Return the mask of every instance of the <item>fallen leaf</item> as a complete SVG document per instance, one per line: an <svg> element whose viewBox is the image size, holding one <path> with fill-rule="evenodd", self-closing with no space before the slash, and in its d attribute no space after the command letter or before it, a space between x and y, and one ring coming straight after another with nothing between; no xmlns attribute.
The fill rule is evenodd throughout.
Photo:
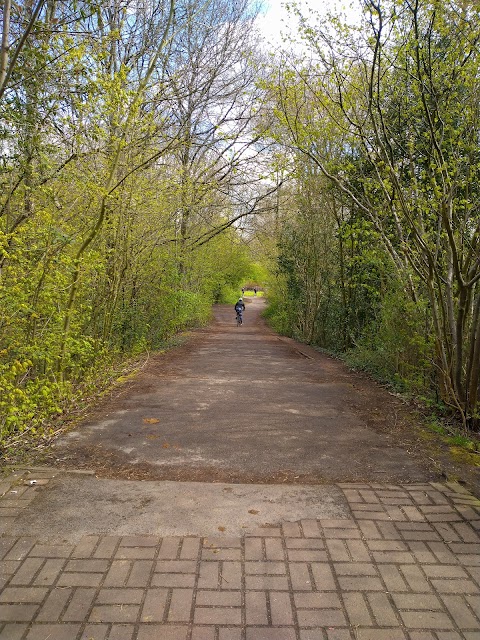
<svg viewBox="0 0 480 640"><path fill-rule="evenodd" d="M247 512L254 515L257 515L259 512L260 511L253 509L251 509Z"/></svg>
<svg viewBox="0 0 480 640"><path fill-rule="evenodd" d="M143 423L148 424L152 424L159 423L160 421L159 419L155 418L143 418Z"/></svg>
<svg viewBox="0 0 480 640"><path fill-rule="evenodd" d="M226 531L226 528L222 526L219 526L218 529L221 533L222 532Z"/></svg>
<svg viewBox="0 0 480 640"><path fill-rule="evenodd" d="M161 446L166 449L170 447L171 446L167 443L165 443Z"/></svg>

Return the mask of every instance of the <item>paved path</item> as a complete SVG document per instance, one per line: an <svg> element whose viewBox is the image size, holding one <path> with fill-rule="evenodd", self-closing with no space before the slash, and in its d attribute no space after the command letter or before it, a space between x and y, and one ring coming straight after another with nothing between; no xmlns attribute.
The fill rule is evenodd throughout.
<svg viewBox="0 0 480 640"><path fill-rule="evenodd" d="M216 306L214 323L196 334L190 343L163 356L152 358L146 367L117 398L107 398L87 421L59 441L52 460L56 465L77 468L81 465L103 477L258 483L272 482L306 483L358 481L404 482L434 480L439 478L428 466L428 456L418 459L414 447L402 446L401 435L394 432L402 408L387 391L353 374L340 362L293 341L281 338L267 328L260 316L263 300L254 299L247 303L244 326L236 328L232 306Z"/></svg>
<svg viewBox="0 0 480 640"><path fill-rule="evenodd" d="M339 484L351 511L347 519L306 519L256 529L244 536L230 537L220 532L215 537L187 536L182 537L89 535L72 544L60 541L53 545L26 535L0 538L0 563L3 589L0 595L0 640L479 640L480 628L480 502L457 484L430 483L405 485ZM50 473L16 474L0 486L5 493L0 502L0 522L13 518L48 489Z"/></svg>
<svg viewBox="0 0 480 640"><path fill-rule="evenodd" d="M459 484L443 483L400 440L395 430L395 412L386 392L364 384L334 361L267 331L259 319L260 301L248 306L244 328L235 328L231 308L217 308L216 323L187 346L153 362L118 399L104 403L90 421L58 444L51 459L54 470L19 470L0 482L0 640L480 640L480 501ZM97 476L72 473L72 466L92 467ZM212 484L164 481L159 478L217 481Z"/></svg>

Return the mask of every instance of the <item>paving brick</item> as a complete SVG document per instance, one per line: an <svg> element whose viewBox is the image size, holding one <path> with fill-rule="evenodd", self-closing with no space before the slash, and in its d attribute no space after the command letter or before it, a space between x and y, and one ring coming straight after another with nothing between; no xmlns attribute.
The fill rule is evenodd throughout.
<svg viewBox="0 0 480 640"><path fill-rule="evenodd" d="M431 580L433 586L439 593L446 594L475 594L480 592L479 587L471 580L452 579L448 580L436 579Z"/></svg>
<svg viewBox="0 0 480 640"><path fill-rule="evenodd" d="M322 591L335 590L336 586L332 571L328 564L313 563L311 567L317 591Z"/></svg>
<svg viewBox="0 0 480 640"><path fill-rule="evenodd" d="M391 602L387 594L374 592L376 593L366 593L365 596L373 613L377 625L383 627L399 627L399 621Z"/></svg>
<svg viewBox="0 0 480 640"><path fill-rule="evenodd" d="M457 542L461 542L461 539L457 532L454 530L452 526L446 523L441 522L439 523L433 523L434 528L438 533L442 540L448 543Z"/></svg>
<svg viewBox="0 0 480 640"><path fill-rule="evenodd" d="M227 606L238 607L242 605L242 596L241 591L203 591L199 590L196 595L196 606L220 606L229 607Z"/></svg>
<svg viewBox="0 0 480 640"><path fill-rule="evenodd" d="M258 527L252 531L245 534L248 537L282 537L281 527Z"/></svg>
<svg viewBox="0 0 480 640"><path fill-rule="evenodd" d="M480 596L471 596L467 595L466 600L476 615L480 618Z"/></svg>
<svg viewBox="0 0 480 640"><path fill-rule="evenodd" d="M287 552L288 560L291 562L326 562L328 559L326 551L322 550L312 549L289 549Z"/></svg>
<svg viewBox="0 0 480 640"><path fill-rule="evenodd" d="M226 607L200 607L195 608L194 617L194 624L240 625L242 622L242 613L240 608Z"/></svg>
<svg viewBox="0 0 480 640"><path fill-rule="evenodd" d="M110 635L108 636L108 640L134 640L135 627L131 624L113 624L110 630Z"/></svg>
<svg viewBox="0 0 480 640"><path fill-rule="evenodd" d="M407 546L405 542L398 540L373 540L366 543L371 551L379 552L394 551L407 551Z"/></svg>
<svg viewBox="0 0 480 640"><path fill-rule="evenodd" d="M123 623L134 623L137 619L140 607L137 605L125 605L97 605L93 607L89 620L90 622Z"/></svg>
<svg viewBox="0 0 480 640"><path fill-rule="evenodd" d="M198 586L199 589L216 589L219 585L219 570L220 566L219 563L213 562L202 562L200 564Z"/></svg>
<svg viewBox="0 0 480 640"><path fill-rule="evenodd" d="M339 596L337 593L327 592L314 592L312 593L295 593L294 596L295 606L299 609L303 608L310 609L324 609L341 608L342 604Z"/></svg>
<svg viewBox="0 0 480 640"><path fill-rule="evenodd" d="M246 625L267 625L269 622L267 608L267 596L265 592L260 592L252 593L247 591L245 595L245 607Z"/></svg>
<svg viewBox="0 0 480 640"><path fill-rule="evenodd" d="M163 560L176 560L180 550L182 539L177 537L167 537L162 540L160 548L158 554L158 559Z"/></svg>
<svg viewBox="0 0 480 640"><path fill-rule="evenodd" d="M66 564L65 571L72 572L82 572L95 573L106 572L109 566L107 560L91 559L77 559L75 560L71 560Z"/></svg>
<svg viewBox="0 0 480 640"><path fill-rule="evenodd" d="M480 537L470 525L466 523L453 523L452 526L458 534L463 542L470 543L480 543Z"/></svg>
<svg viewBox="0 0 480 640"><path fill-rule="evenodd" d="M359 540L346 540L345 543L349 553L351 557L353 562L368 562L370 559L370 555L368 549L366 545L363 541Z"/></svg>
<svg viewBox="0 0 480 640"><path fill-rule="evenodd" d="M54 622L59 621L62 613L73 592L73 589L65 588L55 588L49 592L48 596L36 618L36 622Z"/></svg>
<svg viewBox="0 0 480 640"><path fill-rule="evenodd" d="M303 534L306 538L317 538L321 537L319 527L317 521L312 519L304 519L300 522Z"/></svg>
<svg viewBox="0 0 480 640"><path fill-rule="evenodd" d="M102 583L103 574L97 573L62 573L57 582L57 586L78 587L97 587Z"/></svg>
<svg viewBox="0 0 480 640"><path fill-rule="evenodd" d="M36 585L53 585L56 581L61 572L64 568L66 561L65 559L48 559L43 566L40 571L35 578L33 583Z"/></svg>
<svg viewBox="0 0 480 640"><path fill-rule="evenodd" d="M114 557L117 548L120 542L120 538L117 536L105 536L100 539L100 541L94 553L94 558L100 558L109 559Z"/></svg>
<svg viewBox="0 0 480 640"><path fill-rule="evenodd" d="M220 588L225 589L240 589L242 585L242 567L240 562L222 562L219 576L220 578Z"/></svg>
<svg viewBox="0 0 480 640"><path fill-rule="evenodd" d="M156 625L142 626L139 628L138 635L135 640L187 640L187 636L189 632L189 627L186 625L181 626L177 625Z"/></svg>
<svg viewBox="0 0 480 640"><path fill-rule="evenodd" d="M219 628L219 640L242 640L242 630L237 628Z"/></svg>
<svg viewBox="0 0 480 640"><path fill-rule="evenodd" d="M265 546L265 555L267 561L278 561L276 560L284 561L284 551L281 540L274 538L264 538Z"/></svg>
<svg viewBox="0 0 480 640"><path fill-rule="evenodd" d="M361 520L358 524L360 530L363 538L367 540L379 539L383 538L375 522L367 520Z"/></svg>
<svg viewBox="0 0 480 640"><path fill-rule="evenodd" d="M193 589L181 589L177 588L173 589L167 618L169 622L187 622L190 620L193 603Z"/></svg>
<svg viewBox="0 0 480 640"><path fill-rule="evenodd" d="M142 602L144 591L140 589L127 588L123 589L115 588L104 588L99 590L96 599L96 604L139 604Z"/></svg>
<svg viewBox="0 0 480 640"><path fill-rule="evenodd" d="M210 627L193 627L192 631L191 640L215 640L215 627L214 626Z"/></svg>
<svg viewBox="0 0 480 640"><path fill-rule="evenodd" d="M389 592L400 592L409 590L409 586L403 576L403 575L395 565L379 565L378 570Z"/></svg>
<svg viewBox="0 0 480 640"><path fill-rule="evenodd" d="M287 577L285 576L246 576L245 581L247 590L261 591L262 590L287 591L289 589Z"/></svg>
<svg viewBox="0 0 480 640"><path fill-rule="evenodd" d="M137 560L132 562L131 572L128 577L126 584L127 587L146 587L149 585L150 579L154 566L154 561L148 560Z"/></svg>
<svg viewBox="0 0 480 640"><path fill-rule="evenodd" d="M286 564L283 562L245 562L244 566L246 575L286 575Z"/></svg>
<svg viewBox="0 0 480 640"><path fill-rule="evenodd" d="M415 541L408 543L408 547L417 562L421 564L432 564L437 561L435 556L431 552L427 546L424 542Z"/></svg>
<svg viewBox="0 0 480 640"><path fill-rule="evenodd" d="M114 560L111 565L105 578L104 586L121 587L125 585L128 576L131 570L132 562L125 560Z"/></svg>
<svg viewBox="0 0 480 640"><path fill-rule="evenodd" d="M72 553L75 547L68 545L50 545L36 544L30 552L29 555L31 557L54 558L68 558Z"/></svg>
<svg viewBox="0 0 480 640"><path fill-rule="evenodd" d="M438 562L444 564L457 564L458 561L454 554L447 547L444 543L440 542L427 542L428 546L437 559ZM480 552L480 546L479 549Z"/></svg>
<svg viewBox="0 0 480 640"><path fill-rule="evenodd" d="M23 637L28 625L24 624L6 624L0 632L0 640L21 640Z"/></svg>
<svg viewBox="0 0 480 640"><path fill-rule="evenodd" d="M298 522L285 522L281 524L284 537L302 537L302 530Z"/></svg>
<svg viewBox="0 0 480 640"><path fill-rule="evenodd" d="M62 618L63 622L80 622L87 618L88 613L95 597L95 590L91 589L79 588L81 589L76 589L70 602Z"/></svg>
<svg viewBox="0 0 480 640"><path fill-rule="evenodd" d="M246 561L257 560L264 560L263 543L262 538L245 538L245 548L244 553Z"/></svg>
<svg viewBox="0 0 480 640"><path fill-rule="evenodd" d="M214 537L216 536L212 536L204 539L204 548L211 548L228 549L226 548L241 549L242 547L242 540L240 537L226 536Z"/></svg>
<svg viewBox="0 0 480 640"><path fill-rule="evenodd" d="M241 550L239 549L221 548L205 549L205 547L202 551L202 560L206 561L210 560L217 561L226 560L235 561L239 561L241 558Z"/></svg>
<svg viewBox="0 0 480 640"><path fill-rule="evenodd" d="M374 622L371 616L363 593L358 592L356 593L344 593L342 596L344 604L351 627L366 626L372 626Z"/></svg>
<svg viewBox="0 0 480 640"><path fill-rule="evenodd" d="M410 521L417 522L421 522L425 520L424 516L419 509L414 506L402 506L402 510L406 517Z"/></svg>
<svg viewBox="0 0 480 640"><path fill-rule="evenodd" d="M437 596L433 594L413 593L392 593L392 597L396 606L400 609L409 610L407 609L418 610L442 610L442 604Z"/></svg>
<svg viewBox="0 0 480 640"><path fill-rule="evenodd" d="M388 629L357 629L356 632L356 640L406 640L406 635L402 630Z"/></svg>
<svg viewBox="0 0 480 640"><path fill-rule="evenodd" d="M332 561L349 561L351 560L349 552L344 540L336 540L330 539L326 541L328 553Z"/></svg>
<svg viewBox="0 0 480 640"><path fill-rule="evenodd" d="M161 539L157 536L123 536L120 541L120 547L158 547Z"/></svg>
<svg viewBox="0 0 480 640"><path fill-rule="evenodd" d="M378 563L399 564L403 564L415 563L415 560L413 556L410 552L406 552L372 551L373 559Z"/></svg>
<svg viewBox="0 0 480 640"><path fill-rule="evenodd" d="M403 623L409 629L440 629L445 630L454 628L454 623L445 613L436 611L400 611Z"/></svg>
<svg viewBox="0 0 480 640"><path fill-rule="evenodd" d="M449 596L442 596L442 599L449 613L452 617L457 625L461 629L471 629L480 630L480 621L470 610L461 596Z"/></svg>
<svg viewBox="0 0 480 640"><path fill-rule="evenodd" d="M296 633L294 628L275 628L247 627L246 632L246 640L296 640Z"/></svg>
<svg viewBox="0 0 480 640"><path fill-rule="evenodd" d="M395 525L390 522L377 522L378 528L382 535L385 540L402 540L402 535L396 526L404 524L405 523L395 523Z"/></svg>
<svg viewBox="0 0 480 640"><path fill-rule="evenodd" d="M307 564L295 563L290 566L289 569L292 585L293 591L311 591L313 588L312 582Z"/></svg>
<svg viewBox="0 0 480 640"><path fill-rule="evenodd" d="M114 555L116 559L148 560L154 559L156 554L156 548L152 547L128 547L119 547Z"/></svg>
<svg viewBox="0 0 480 640"><path fill-rule="evenodd" d="M343 562L341 563L333 563L334 569L337 576L378 576L378 572L376 566L370 563L368 563L360 562L362 563L354 562L351 563Z"/></svg>
<svg viewBox="0 0 480 640"><path fill-rule="evenodd" d="M87 624L83 630L79 640L107 640L107 637L109 629L109 625L105 624Z"/></svg>
<svg viewBox="0 0 480 640"><path fill-rule="evenodd" d="M184 538L182 544L180 555L180 559L182 560L197 559L199 555L200 551L200 540L196 538Z"/></svg>
<svg viewBox="0 0 480 640"><path fill-rule="evenodd" d="M18 561L0 561L0 575L5 576L12 576L19 568L22 562Z"/></svg>
<svg viewBox="0 0 480 640"><path fill-rule="evenodd" d="M155 570L156 572L169 574L174 573L183 573L181 574L196 573L196 562L191 560L174 560L172 561L159 561L156 563Z"/></svg>
<svg viewBox="0 0 480 640"><path fill-rule="evenodd" d="M35 624L30 628L25 640L71 640L77 637L81 627L81 624Z"/></svg>
<svg viewBox="0 0 480 640"><path fill-rule="evenodd" d="M428 578L469 578L466 572L461 566L447 565L428 565L422 568Z"/></svg>
<svg viewBox="0 0 480 640"><path fill-rule="evenodd" d="M285 544L288 549L325 549L325 544L323 540L318 538L285 538Z"/></svg>
<svg viewBox="0 0 480 640"><path fill-rule="evenodd" d="M24 560L34 546L35 543L33 539L29 538L21 538L14 541L13 545L10 546L11 539L7 543L10 547L4 555L2 559L7 560Z"/></svg>
<svg viewBox="0 0 480 640"><path fill-rule="evenodd" d="M383 591L384 589L383 585L380 579L375 577L364 577L339 576L338 579L340 587L343 591Z"/></svg>
<svg viewBox="0 0 480 640"><path fill-rule="evenodd" d="M71 557L74 558L89 558L92 556L95 549L99 541L99 536L84 536L76 546L73 551Z"/></svg>
<svg viewBox="0 0 480 640"><path fill-rule="evenodd" d="M430 592L431 588L428 582L421 571L418 566L410 565L405 565L401 567L402 573L409 586L412 591L421 593L426 592Z"/></svg>
<svg viewBox="0 0 480 640"><path fill-rule="evenodd" d="M3 622L25 622L33 620L38 609L38 605L28 604L0 604L0 620Z"/></svg>
<svg viewBox="0 0 480 640"><path fill-rule="evenodd" d="M353 636L348 629L337 629L331 628L326 630L328 640L352 640ZM301 635L301 640L320 640L317 638L315 638Z"/></svg>
<svg viewBox="0 0 480 640"><path fill-rule="evenodd" d="M309 610L297 609L297 616L300 627L318 627L341 626L347 626L347 622L343 611L338 609L323 609Z"/></svg>
<svg viewBox="0 0 480 640"><path fill-rule="evenodd" d="M20 567L12 578L10 582L11 585L28 585L32 583L39 570L43 566L44 562L43 558L27 558Z"/></svg>
<svg viewBox="0 0 480 640"><path fill-rule="evenodd" d="M283 592L270 592L270 601L271 623L274 626L289 626L294 624L294 620L291 602L290 594Z"/></svg>
<svg viewBox="0 0 480 640"><path fill-rule="evenodd" d="M38 587L6 587L0 594L0 603L41 603L47 593L47 589Z"/></svg>
<svg viewBox="0 0 480 640"><path fill-rule="evenodd" d="M168 593L168 589L148 589L143 606L141 616L141 622L145 623L158 622L164 622L166 615L166 608Z"/></svg>

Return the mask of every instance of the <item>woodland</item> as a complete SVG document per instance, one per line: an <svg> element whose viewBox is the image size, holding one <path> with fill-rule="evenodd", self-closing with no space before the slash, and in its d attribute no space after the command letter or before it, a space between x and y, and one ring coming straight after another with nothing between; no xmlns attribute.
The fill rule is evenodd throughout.
<svg viewBox="0 0 480 640"><path fill-rule="evenodd" d="M263 41L257 25L263 6L247 0L3 0L0 64L0 445L11 448L25 434L48 439L56 424L134 368L152 351L163 350L185 331L208 322L213 303L232 303L246 282L261 284L268 296L267 319L276 330L341 357L406 395L449 416L467 435L479 431L480 416L480 7L474 0L356 0L356 20L302 9L293 2L287 5L299 29L275 50Z"/></svg>

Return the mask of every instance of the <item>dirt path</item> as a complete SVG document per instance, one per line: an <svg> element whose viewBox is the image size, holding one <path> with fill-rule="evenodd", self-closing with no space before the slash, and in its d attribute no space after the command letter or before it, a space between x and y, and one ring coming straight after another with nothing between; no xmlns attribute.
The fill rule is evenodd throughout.
<svg viewBox="0 0 480 640"><path fill-rule="evenodd" d="M437 479L438 475L430 468L428 459L415 449L410 431L404 428L401 403L382 388L347 370L342 363L270 331L260 316L264 304L262 299L253 299L247 303L244 326L236 328L232 306L216 306L214 323L197 333L187 344L164 355L154 356L141 374L114 398L106 399L90 418L58 441L49 461L57 467L93 469L99 477L158 480L214 481L250 483L417 482Z"/></svg>

